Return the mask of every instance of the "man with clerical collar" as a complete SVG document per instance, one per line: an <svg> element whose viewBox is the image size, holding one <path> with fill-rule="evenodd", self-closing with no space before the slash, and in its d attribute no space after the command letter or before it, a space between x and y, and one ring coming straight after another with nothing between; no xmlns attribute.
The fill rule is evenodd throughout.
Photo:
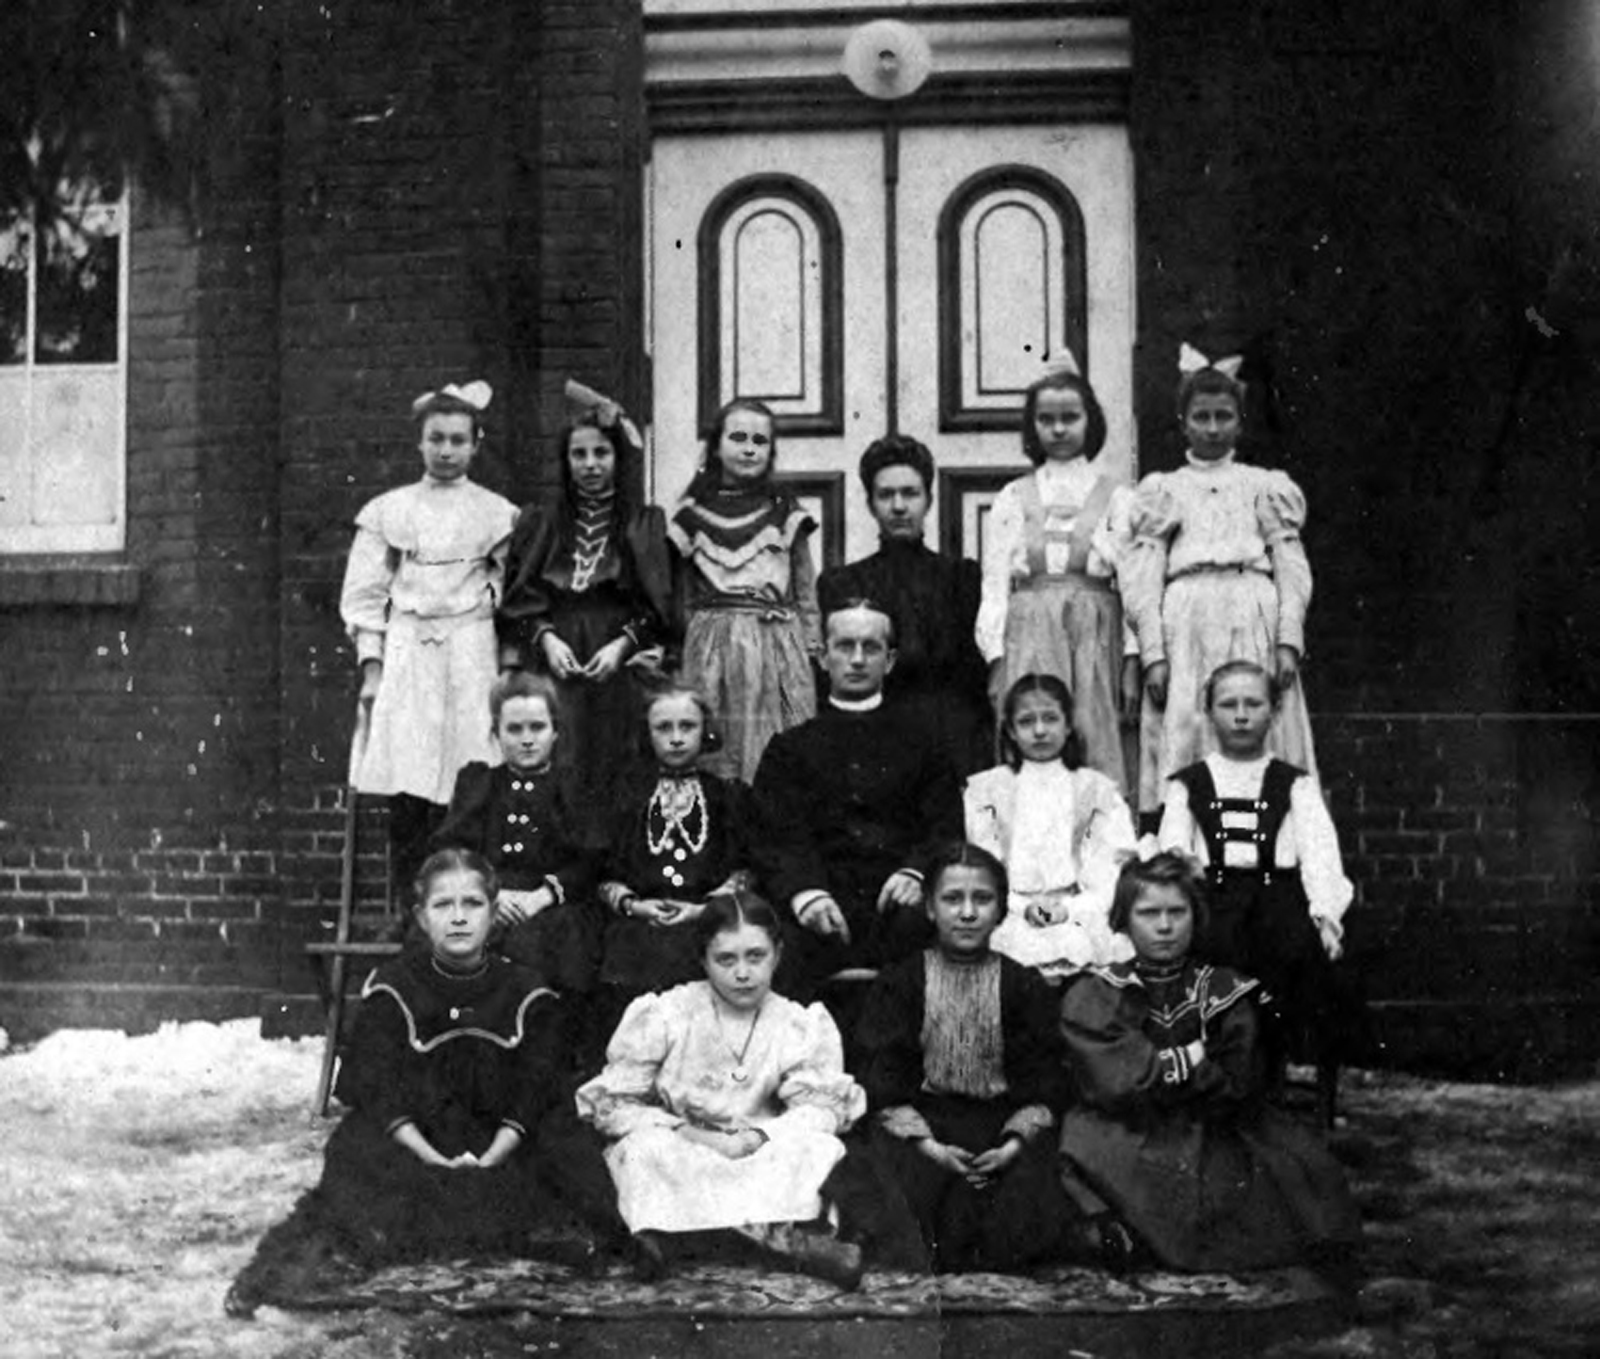
<svg viewBox="0 0 1600 1359"><path fill-rule="evenodd" d="M926 736L944 743L961 777L994 764L992 711L987 690L987 668L974 638L981 593L981 572L977 562L932 551L922 539L933 496L934 460L925 444L897 433L874 441L861 456L859 473L870 510L880 529L880 549L864 559L823 572L818 583L819 603L824 616L850 598L876 599L892 612L896 626L896 659L886 692L891 702L916 704Z"/></svg>
<svg viewBox="0 0 1600 1359"><path fill-rule="evenodd" d="M886 608L870 600L852 598L826 615L824 662L830 693L816 717L772 738L757 769L754 786L765 829L757 864L776 902L790 909L797 924L785 970L790 994L805 999L820 979L844 967L876 967L916 950L929 938L919 865L937 843L962 836L963 814L958 777L943 744L929 738L914 707L884 704L884 680L897 664L894 620Z"/></svg>

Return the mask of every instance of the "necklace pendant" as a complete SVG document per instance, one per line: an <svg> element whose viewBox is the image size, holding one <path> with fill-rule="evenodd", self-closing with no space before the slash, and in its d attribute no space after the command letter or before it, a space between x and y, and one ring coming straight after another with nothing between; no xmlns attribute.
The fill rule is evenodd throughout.
<svg viewBox="0 0 1600 1359"><path fill-rule="evenodd" d="M747 1083L749 1079L749 1071L742 1065L734 1068L731 1073L731 1077L734 1082L739 1085L743 1085Z"/></svg>
<svg viewBox="0 0 1600 1359"><path fill-rule="evenodd" d="M687 853L684 848L680 847L674 851L673 858L680 863L685 861L687 857Z"/></svg>

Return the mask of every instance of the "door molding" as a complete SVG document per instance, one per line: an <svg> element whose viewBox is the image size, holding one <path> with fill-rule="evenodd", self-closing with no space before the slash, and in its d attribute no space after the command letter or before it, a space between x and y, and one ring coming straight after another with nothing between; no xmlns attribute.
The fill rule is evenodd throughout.
<svg viewBox="0 0 1600 1359"><path fill-rule="evenodd" d="M674 81L646 86L646 120L649 135L725 135L732 129L751 132L836 130L882 126L885 115L882 105L864 98L841 78L801 78L754 81ZM901 126L1066 123L1127 123L1129 115L1130 77L1126 70L1069 71L934 75L914 97L895 104L895 117Z"/></svg>
<svg viewBox="0 0 1600 1359"><path fill-rule="evenodd" d="M797 202L811 217L817 228L821 270L820 409L812 414L776 413L775 426L778 433L836 435L843 431L843 262L842 235L836 211L825 194L802 179L788 174L766 174L747 177L724 188L708 206L702 218L697 239L698 277L697 307L698 375L698 429L707 430L722 401L721 236L728 219L743 205L757 198L772 197ZM764 399L763 393L736 393Z"/></svg>

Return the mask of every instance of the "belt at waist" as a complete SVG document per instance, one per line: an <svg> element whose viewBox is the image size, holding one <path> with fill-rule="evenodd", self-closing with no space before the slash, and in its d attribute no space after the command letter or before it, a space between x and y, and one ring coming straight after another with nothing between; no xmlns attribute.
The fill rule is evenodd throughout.
<svg viewBox="0 0 1600 1359"><path fill-rule="evenodd" d="M1269 566L1260 566L1252 564L1214 564L1206 563L1187 567L1174 571L1170 571L1166 578L1168 582L1196 576L1209 575L1221 575L1240 576L1256 574L1271 578L1272 572Z"/></svg>
<svg viewBox="0 0 1600 1359"><path fill-rule="evenodd" d="M705 612L741 612L755 614L768 621L789 621L795 616L794 611L787 606L778 602L747 596L720 594L703 596L689 607L690 615Z"/></svg>
<svg viewBox="0 0 1600 1359"><path fill-rule="evenodd" d="M1041 591L1065 587L1107 594L1115 593L1110 578L1070 572L1060 574L1040 573L1014 578L1012 588L1014 593Z"/></svg>

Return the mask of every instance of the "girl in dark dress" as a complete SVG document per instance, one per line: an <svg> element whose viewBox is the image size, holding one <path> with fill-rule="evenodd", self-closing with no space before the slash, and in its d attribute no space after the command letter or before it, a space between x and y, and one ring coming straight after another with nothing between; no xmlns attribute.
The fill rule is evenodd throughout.
<svg viewBox="0 0 1600 1359"><path fill-rule="evenodd" d="M703 965L692 926L713 893L749 886L752 811L746 786L699 771L701 753L714 743L708 704L695 690L671 685L651 696L644 717L654 768L629 780L619 791L608 835L599 898L608 912L601 969L603 1032L610 1033L629 1000L701 978Z"/></svg>
<svg viewBox="0 0 1600 1359"><path fill-rule="evenodd" d="M560 1003L529 971L487 950L497 883L492 867L475 853L454 848L430 856L417 879L416 921L428 943L378 967L368 978L335 1093L351 1110L329 1138L321 1183L301 1199L290 1219L270 1230L228 1297L228 1310L241 1315L284 1290L329 1287L344 1275L420 1258L522 1251L530 1228L555 1216L561 1198L620 1237L604 1163L571 1114L567 1089L556 1073Z"/></svg>
<svg viewBox="0 0 1600 1359"><path fill-rule="evenodd" d="M496 870L501 884L494 913L504 932L497 945L508 957L530 968L543 983L566 994L587 994L594 989L599 954L599 922L593 899L595 853L582 832L586 820L569 773L555 767L554 750L567 731L553 680L521 671L501 676L490 689L490 717L505 762L495 767L473 762L459 772L448 812L432 840L434 848L463 847L481 854Z"/></svg>
<svg viewBox="0 0 1600 1359"><path fill-rule="evenodd" d="M663 646L670 641L672 585L665 516L658 507L633 505L627 487L627 462L640 453L636 431L614 402L603 401L562 433L562 495L552 503L532 503L522 510L511 533L504 600L497 615L502 666L522 667L551 676L557 683L566 720L561 762L576 775L580 796L596 812L629 758L638 694L631 674L659 669Z"/></svg>
<svg viewBox="0 0 1600 1359"><path fill-rule="evenodd" d="M915 1213L938 1270L1010 1270L1061 1254L1076 1216L1058 1182L1055 1127L1068 1093L1053 990L1035 971L989 949L989 939L1006 911L1008 887L1004 865L978 846L956 843L936 855L925 876L927 911L938 933L937 946L882 970L869 995L857 1036L864 1056L860 1076L875 1116L874 1143Z"/></svg>
<svg viewBox="0 0 1600 1359"><path fill-rule="evenodd" d="M1348 1249L1359 1240L1359 1219L1338 1165L1314 1132L1268 1106L1254 979L1191 958L1190 944L1204 915L1200 871L1187 856L1169 852L1123 866L1110 921L1134 943L1136 960L1096 970L1066 984L1061 1020L1080 1099L1063 1120L1061 1145L1069 1181L1081 1187L1073 1194L1088 1209L1098 1205L1102 1242L1130 1228L1140 1247L1163 1266L1190 1271L1266 1268Z"/></svg>

